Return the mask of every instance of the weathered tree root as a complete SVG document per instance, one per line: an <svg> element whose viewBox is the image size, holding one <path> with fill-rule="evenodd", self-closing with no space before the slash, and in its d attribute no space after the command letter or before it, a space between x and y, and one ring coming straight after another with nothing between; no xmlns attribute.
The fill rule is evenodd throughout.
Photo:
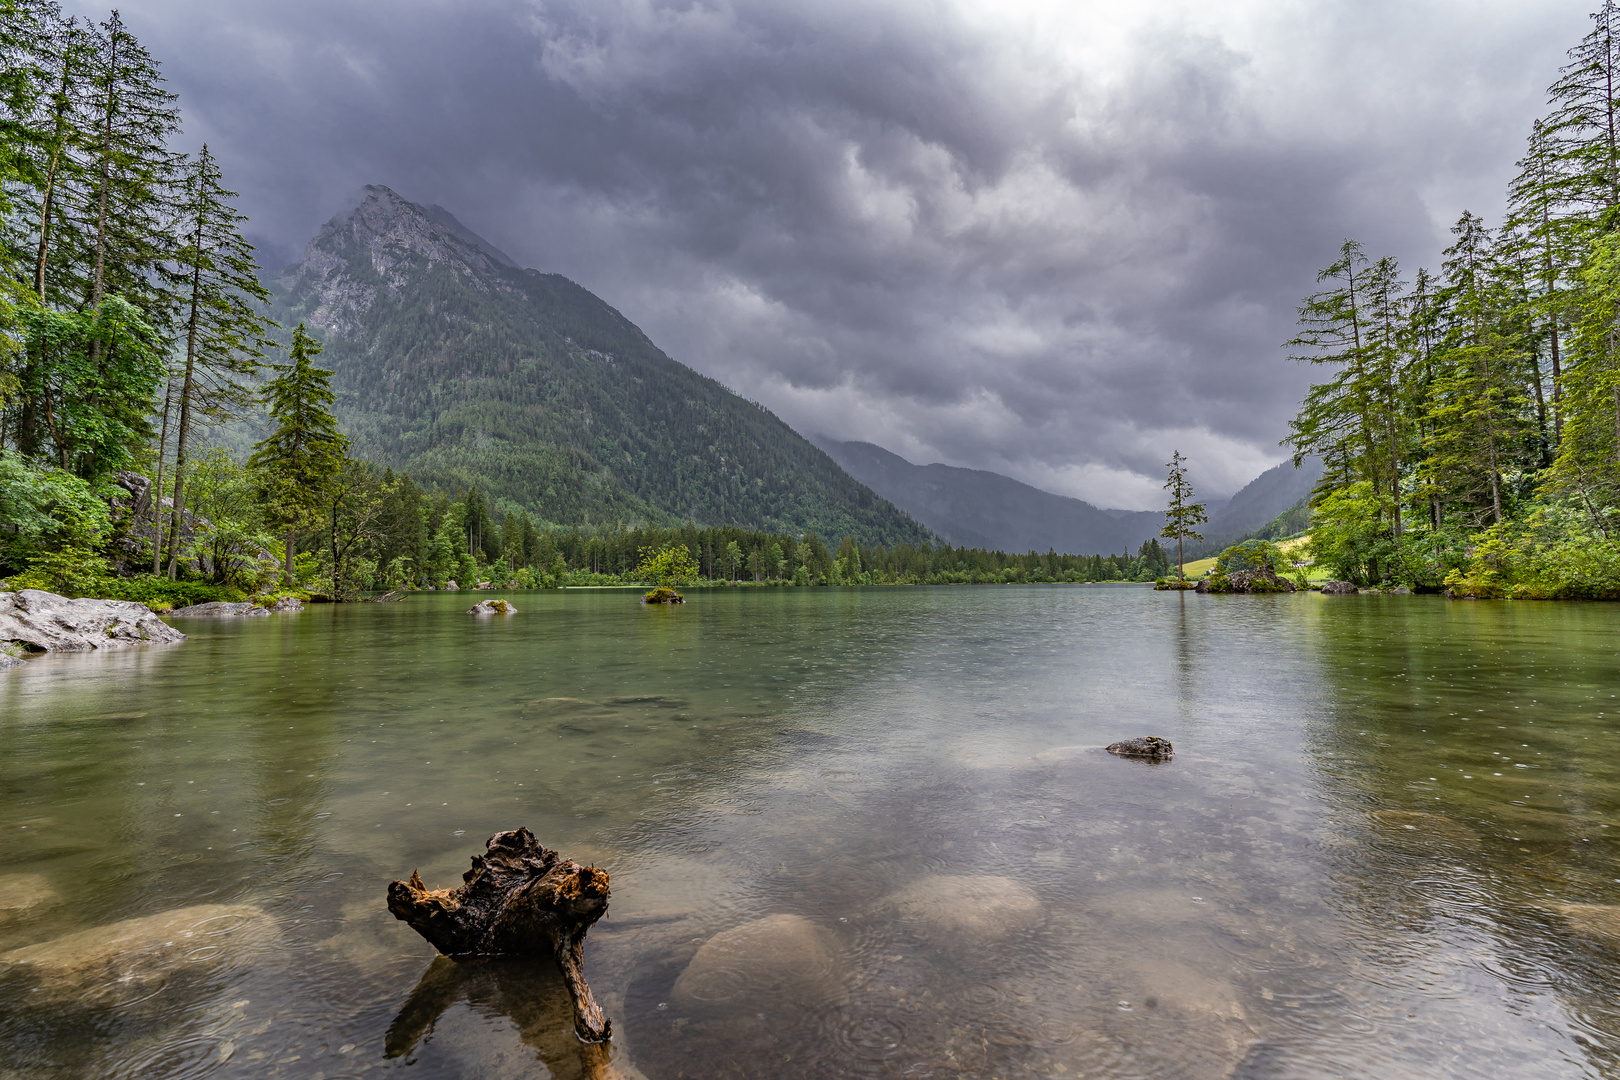
<svg viewBox="0 0 1620 1080"><path fill-rule="evenodd" d="M526 828L496 833L486 842L487 854L474 857L460 888L429 891L414 870L409 882L394 880L388 887L388 909L449 957L550 954L556 960L572 1000L576 1035L587 1041L606 1041L611 1035L611 1022L605 1018L583 977L583 944L588 929L608 911L609 877L605 871L566 860L540 844Z"/></svg>

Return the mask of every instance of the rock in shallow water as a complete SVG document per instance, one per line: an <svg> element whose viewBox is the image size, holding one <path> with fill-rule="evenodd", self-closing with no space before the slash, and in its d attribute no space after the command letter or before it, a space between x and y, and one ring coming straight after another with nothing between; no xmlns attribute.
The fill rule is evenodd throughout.
<svg viewBox="0 0 1620 1080"><path fill-rule="evenodd" d="M487 599L479 602L468 610L467 614L509 614L516 613L517 609L504 599Z"/></svg>
<svg viewBox="0 0 1620 1080"><path fill-rule="evenodd" d="M76 997L89 988L99 987L117 997L162 980L182 968L215 964L236 953L271 942L277 933L274 922L262 909L249 905L197 905L97 927L0 955L0 973L32 976L40 998Z"/></svg>
<svg viewBox="0 0 1620 1080"><path fill-rule="evenodd" d="M1106 747L1107 752L1121 756L1157 760L1167 759L1172 756L1173 748L1169 740L1150 736L1117 742Z"/></svg>
<svg viewBox="0 0 1620 1080"><path fill-rule="evenodd" d="M35 873L0 875L0 923L21 917L31 909L51 905L60 898L44 875Z"/></svg>
<svg viewBox="0 0 1620 1080"><path fill-rule="evenodd" d="M205 617L266 616L270 614L269 610L259 605L248 602L208 602L175 609L169 612L170 617L181 617L186 618Z"/></svg>
<svg viewBox="0 0 1620 1080"><path fill-rule="evenodd" d="M761 918L716 935L704 943L676 981L671 994L673 1004L685 1010L752 1008L755 1003L809 1007L848 1004L840 946L834 934L801 916L780 914Z"/></svg>
<svg viewBox="0 0 1620 1080"><path fill-rule="evenodd" d="M879 901L879 909L893 913L897 920L919 937L940 948L973 948L1040 925L1044 915L1041 903L1029 886L1008 877L989 875L929 875Z"/></svg>
<svg viewBox="0 0 1620 1080"><path fill-rule="evenodd" d="M184 641L186 635L162 622L144 605L132 602L90 599L71 599L39 590L0 593L0 642L13 642L32 652L82 651L125 647L138 644Z"/></svg>
<svg viewBox="0 0 1620 1080"><path fill-rule="evenodd" d="M1553 904L1552 909L1566 920L1573 929L1584 936L1598 940L1612 947L1620 948L1620 906L1578 903Z"/></svg>

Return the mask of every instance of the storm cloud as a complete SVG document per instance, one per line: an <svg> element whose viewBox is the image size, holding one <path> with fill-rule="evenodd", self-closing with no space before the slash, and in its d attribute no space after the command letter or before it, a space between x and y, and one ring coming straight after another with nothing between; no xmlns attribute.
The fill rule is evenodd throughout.
<svg viewBox="0 0 1620 1080"><path fill-rule="evenodd" d="M1584 5L1563 3L1057 4L860 2L427 2L148 0L122 9L180 94L189 146L206 140L223 161L269 266L293 260L312 233L365 183L384 183L416 202L441 204L523 264L570 276L618 307L673 357L765 404L799 430L874 442L912 459L989 469L1109 506L1154 507L1168 451L1188 453L1204 492L1226 494L1287 454L1278 444L1310 373L1284 359L1295 305L1346 235L1415 267L1437 264L1449 225L1464 208L1498 216L1503 188L1565 50L1588 29Z"/></svg>

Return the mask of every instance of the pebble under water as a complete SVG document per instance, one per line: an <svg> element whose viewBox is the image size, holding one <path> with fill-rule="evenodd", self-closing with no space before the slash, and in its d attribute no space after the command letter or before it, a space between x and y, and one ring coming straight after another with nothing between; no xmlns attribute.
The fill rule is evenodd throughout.
<svg viewBox="0 0 1620 1080"><path fill-rule="evenodd" d="M1447 601L1427 596L1199 596L1126 586L694 590L683 607L643 607L630 591L512 593L516 615L469 617L466 595L414 594L404 604L329 606L258 620L178 620L184 645L38 658L0 678L0 1077L425 1077L1025 1077L1174 1078L1620 1077L1620 742L1619 605ZM446 960L385 910L386 883L418 869L430 887L452 886L491 833L521 825L567 856L608 869L613 901L586 943L586 973L615 1030L605 1052L576 1042L561 981L547 963ZM1115 758L1099 748L1141 734L1169 738L1176 753L1163 763Z"/></svg>

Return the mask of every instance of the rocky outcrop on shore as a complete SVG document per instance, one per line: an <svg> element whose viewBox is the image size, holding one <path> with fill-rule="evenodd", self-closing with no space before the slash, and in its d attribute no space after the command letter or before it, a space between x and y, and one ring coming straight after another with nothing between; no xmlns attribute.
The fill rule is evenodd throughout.
<svg viewBox="0 0 1620 1080"><path fill-rule="evenodd" d="M1358 587L1351 582L1335 580L1331 580L1323 583L1320 591L1325 595L1347 595L1359 593Z"/></svg>
<svg viewBox="0 0 1620 1080"><path fill-rule="evenodd" d="M147 606L133 602L84 598L74 600L39 590L26 589L15 592L0 592L0 655L7 660L0 667L15 666L18 653L81 651L127 647L139 644L180 642L187 636L161 621Z"/></svg>
<svg viewBox="0 0 1620 1080"><path fill-rule="evenodd" d="M253 616L267 616L271 613L267 608L250 602L208 602L175 609L169 612L169 617L184 618L203 618Z"/></svg>
<svg viewBox="0 0 1620 1080"><path fill-rule="evenodd" d="M1258 568L1233 573L1228 575L1213 575L1199 582L1195 591L1199 593L1272 593L1297 591L1297 585L1268 568Z"/></svg>

